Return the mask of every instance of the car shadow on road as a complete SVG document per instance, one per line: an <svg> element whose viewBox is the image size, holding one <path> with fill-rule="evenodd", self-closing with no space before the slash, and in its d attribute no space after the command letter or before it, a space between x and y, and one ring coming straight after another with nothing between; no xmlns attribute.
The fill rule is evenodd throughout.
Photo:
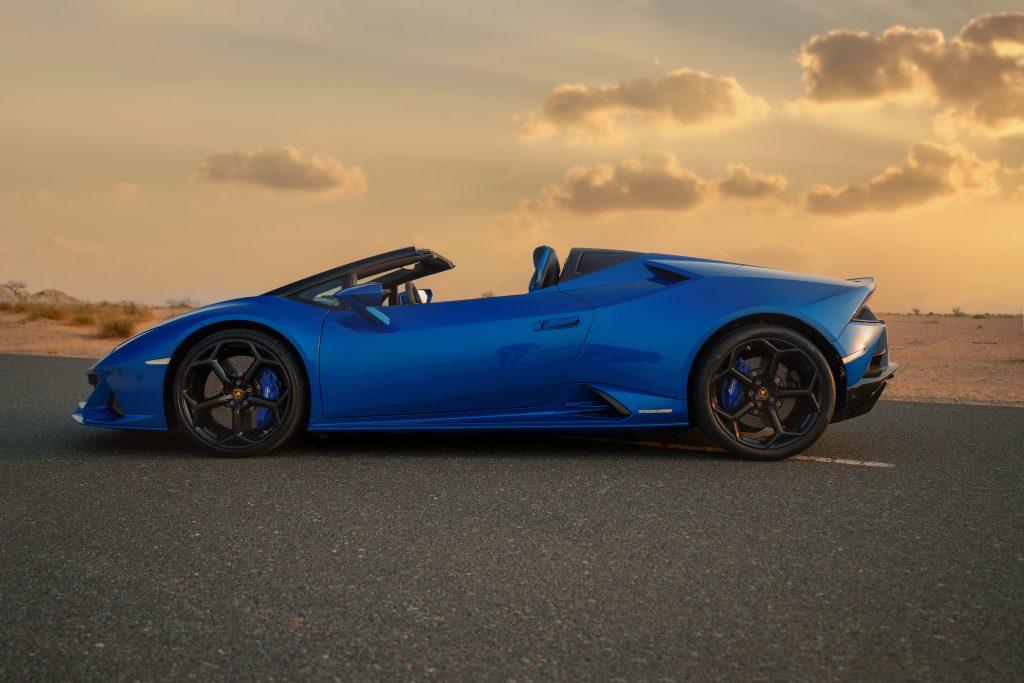
<svg viewBox="0 0 1024 683"><path fill-rule="evenodd" d="M521 458L570 458L591 459L596 458L671 459L690 458L733 459L711 443L698 429L670 433L634 432L608 434L556 432L552 433L507 433L499 432L477 433L349 433L309 434L279 453L282 457L292 455L338 457L428 457L449 458L454 457Z"/></svg>
<svg viewBox="0 0 1024 683"><path fill-rule="evenodd" d="M537 433L398 433L394 432L362 433L302 434L284 447L262 458L331 457L396 457L583 458L699 458L726 459L726 454L714 447L696 429L684 432L665 434L637 433L613 434ZM90 430L77 437L76 454L99 457L210 458L235 459L209 454L179 433Z"/></svg>

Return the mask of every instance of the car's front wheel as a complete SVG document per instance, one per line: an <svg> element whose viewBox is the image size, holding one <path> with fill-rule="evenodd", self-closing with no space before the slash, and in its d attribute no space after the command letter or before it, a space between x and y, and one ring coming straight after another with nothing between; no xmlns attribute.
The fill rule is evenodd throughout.
<svg viewBox="0 0 1024 683"><path fill-rule="evenodd" d="M818 348L802 334L785 327L774 325L753 325L738 329L722 338L704 355L691 393L692 409L698 426L715 442L731 453L752 459L775 460L795 455L809 447L821 436L831 419L835 403L835 382L826 359Z"/></svg>
<svg viewBox="0 0 1024 683"><path fill-rule="evenodd" d="M292 353L276 339L257 330L235 329L218 332L198 341L177 364L173 392L178 422L191 439L204 447L223 455L248 456L266 453L283 444L300 428L305 411L306 379Z"/></svg>

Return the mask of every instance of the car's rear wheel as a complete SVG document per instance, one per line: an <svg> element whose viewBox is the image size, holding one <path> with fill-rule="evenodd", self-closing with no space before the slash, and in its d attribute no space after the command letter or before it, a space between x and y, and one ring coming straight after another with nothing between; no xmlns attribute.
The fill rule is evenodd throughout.
<svg viewBox="0 0 1024 683"><path fill-rule="evenodd" d="M177 366L173 390L178 423L193 441L221 455L244 456L264 454L280 446L295 434L305 413L306 379L292 353L275 338L255 330L235 329L218 332L200 340L188 351Z"/></svg>
<svg viewBox="0 0 1024 683"><path fill-rule="evenodd" d="M785 327L774 325L754 325L741 328L720 339L703 357L691 395L696 423L710 438L729 452L750 459L775 460L795 455L812 445L822 434L830 421L835 404L835 382L828 364L820 350L802 334Z"/></svg>

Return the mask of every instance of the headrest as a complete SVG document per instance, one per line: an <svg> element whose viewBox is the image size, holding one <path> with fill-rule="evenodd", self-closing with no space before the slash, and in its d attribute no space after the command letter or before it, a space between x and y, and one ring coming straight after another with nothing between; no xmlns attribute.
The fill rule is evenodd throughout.
<svg viewBox="0 0 1024 683"><path fill-rule="evenodd" d="M529 290L532 291L551 286L557 283L560 275L560 267L557 255L554 249L548 246L539 246L533 251L534 274L530 282Z"/></svg>

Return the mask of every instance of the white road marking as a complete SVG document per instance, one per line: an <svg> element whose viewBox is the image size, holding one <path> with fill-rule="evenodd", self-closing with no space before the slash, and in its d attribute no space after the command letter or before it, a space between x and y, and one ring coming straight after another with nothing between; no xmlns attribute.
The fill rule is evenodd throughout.
<svg viewBox="0 0 1024 683"><path fill-rule="evenodd" d="M866 461L847 459L823 457L819 456L795 455L789 459L796 460L821 462L846 465L881 468L894 468L897 466L893 463L873 461Z"/></svg>
<svg viewBox="0 0 1024 683"><path fill-rule="evenodd" d="M568 437L581 440L605 442L607 443L628 444L647 447L680 450L702 453L712 452L717 453L726 453L724 449L711 446L706 447L653 441L644 441L603 437ZM877 468L896 468L894 463L825 457L821 456L795 455L788 459L792 460Z"/></svg>

